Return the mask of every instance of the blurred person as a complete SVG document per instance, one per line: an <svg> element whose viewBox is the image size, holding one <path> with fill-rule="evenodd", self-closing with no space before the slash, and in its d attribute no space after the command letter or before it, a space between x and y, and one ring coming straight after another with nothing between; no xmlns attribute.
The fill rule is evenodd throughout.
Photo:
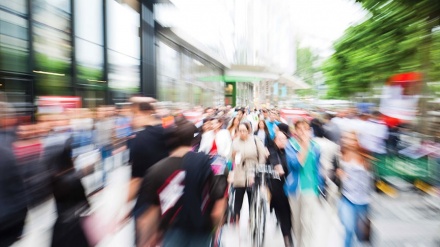
<svg viewBox="0 0 440 247"><path fill-rule="evenodd" d="M262 113L263 117L263 120L269 120L269 111L267 109L263 109Z"/></svg>
<svg viewBox="0 0 440 247"><path fill-rule="evenodd" d="M231 122L231 123L227 129L230 132L232 140L234 140L239 134L238 130L240 122L240 119L236 117L234 117Z"/></svg>
<svg viewBox="0 0 440 247"><path fill-rule="evenodd" d="M317 222L316 216L320 208L319 196L323 189L324 181L320 173L320 150L318 144L312 140L312 135L309 123L305 120L298 120L295 124L295 129L297 140L290 139L290 145L285 146L288 162L288 169L289 173L286 179L286 185L285 189L288 194L293 217L295 237L297 242L297 246L305 247L314 246L314 242L316 237L314 223Z"/></svg>
<svg viewBox="0 0 440 247"><path fill-rule="evenodd" d="M196 126L198 130L194 137L192 144L193 150L193 151L198 152L199 152L200 147L202 140L203 135L208 132L212 130L211 119L204 119L202 120L202 124L201 126L195 125Z"/></svg>
<svg viewBox="0 0 440 247"><path fill-rule="evenodd" d="M265 121L263 120L259 120L258 123L258 127L256 131L255 130L254 135L258 137L264 145L265 147L269 147L273 145L273 142L271 138L270 139L270 134L267 126Z"/></svg>
<svg viewBox="0 0 440 247"><path fill-rule="evenodd" d="M87 175L91 171L82 170L76 171L72 159L72 150L73 138L71 133L62 131L54 134L48 139L44 148L44 157L42 162L47 166L51 179L51 186L56 205L57 213L57 218L53 228L53 232L51 246L91 246L82 225L83 216L90 210L90 205L86 196L85 190L81 182L81 178Z"/></svg>
<svg viewBox="0 0 440 247"><path fill-rule="evenodd" d="M332 121L332 115L328 113L324 113L323 117L324 123L323 127L324 129L324 136L329 140L337 144L338 145L340 145L341 133L339 126Z"/></svg>
<svg viewBox="0 0 440 247"><path fill-rule="evenodd" d="M133 128L137 130L134 138L130 140L130 159L132 170L131 179L129 189L128 201L131 201L137 198L133 211L134 218L136 218L143 213L145 203L139 195L141 194L138 188L145 187L140 184L147 182L143 180L147 170L156 163L169 155L169 151L165 144L164 135L164 129L160 121L154 117L155 109L153 105L154 99L145 97L137 97L131 99L132 104L131 108L133 113Z"/></svg>
<svg viewBox="0 0 440 247"><path fill-rule="evenodd" d="M13 150L12 144L15 140L15 134L11 133L11 129L10 129L15 121L15 113L11 104L4 102L0 102L0 140L2 141L2 145L0 145L0 225L0 246L5 247L10 246L18 240L22 235L28 209L27 208L27 200L25 191L25 187Z"/></svg>
<svg viewBox="0 0 440 247"><path fill-rule="evenodd" d="M0 101L2 113L2 117L0 119L0 142L6 145L7 146L12 145L13 142L16 141L17 137L17 126L18 120L17 122L16 114L13 108L13 105L6 102L4 102Z"/></svg>
<svg viewBox="0 0 440 247"><path fill-rule="evenodd" d="M138 220L138 230L140 238L137 246L156 246L155 243L162 242L160 246L167 247L179 246L184 247L210 247L214 226L218 225L224 213L226 202L224 198L226 183L221 187L212 187L219 185L213 182L214 175L210 165L210 157L203 153L191 152L191 144L196 128L193 124L182 118L176 118L174 126L166 129L166 140L168 147L171 151L170 156L158 162L149 169L145 177L143 193L146 210Z"/></svg>
<svg viewBox="0 0 440 247"><path fill-rule="evenodd" d="M23 178L28 199L28 206L35 206L47 199L51 193L50 190L50 176L48 175L46 166L40 160L44 145L44 137L40 136L41 128L44 132L44 126L41 124L33 124L29 125L22 125L17 128L18 140L13 144L14 150L18 164L22 173Z"/></svg>
<svg viewBox="0 0 440 247"><path fill-rule="evenodd" d="M222 129L223 121L221 118L216 118L211 121L211 129L203 134L199 150L199 152L203 152L209 154L213 156L218 155L228 160L231 158L231 151L232 141L231 136L227 130Z"/></svg>
<svg viewBox="0 0 440 247"><path fill-rule="evenodd" d="M110 158L112 154L113 146L113 139L115 127L115 122L114 113L115 109L112 107L100 107L97 111L97 118L94 125L94 143L101 153L101 158L103 173L103 180L104 185L106 183L107 171L111 168L107 166L108 162L108 158Z"/></svg>
<svg viewBox="0 0 440 247"><path fill-rule="evenodd" d="M266 160L264 146L260 140L252 135L251 134L251 129L249 124L241 123L238 130L240 136L233 140L233 148L232 155L235 162L233 173L233 186L235 190L235 202L234 209L237 226L240 218L240 213L242 206L245 192L247 194L249 205L251 205L251 189L254 182L254 172L253 172L257 165L261 164L265 164Z"/></svg>
<svg viewBox="0 0 440 247"><path fill-rule="evenodd" d="M266 122L266 124L268 128L271 140L272 138L272 141L275 137L276 126L281 122L277 121L278 116L277 116L276 112L272 111L271 110L268 121L267 119Z"/></svg>
<svg viewBox="0 0 440 247"><path fill-rule="evenodd" d="M342 183L342 196L339 208L339 215L346 232L344 246L347 247L353 246L353 238L355 233L361 240L370 233L368 227L362 228L358 226L366 226L369 204L371 200L371 196L373 191L373 187L372 176L370 170L370 165L368 159L369 156L365 154L360 146L357 135L353 132L348 132L343 135L342 142L342 156L340 162L341 167L337 170L337 174Z"/></svg>
<svg viewBox="0 0 440 247"><path fill-rule="evenodd" d="M270 184L271 200L270 205L274 210L280 226L284 241L286 247L293 246L293 240L291 232L292 230L292 219L291 210L288 198L283 189L285 182L285 172L288 170L286 153L285 148L288 144L288 140L291 136L289 126L285 124L279 124L279 130L276 132L274 141L275 145L270 150L269 162L280 175L281 180L275 179L271 179Z"/></svg>
<svg viewBox="0 0 440 247"><path fill-rule="evenodd" d="M320 172L325 181L326 188L325 191L327 201L329 202L331 206L336 207L336 203L338 196L338 185L334 183L336 174L336 170L338 167L340 155L340 146L326 138L324 134L325 133L324 128L321 121L317 119L313 119L311 122L311 126L313 130L314 136L313 141L319 145L320 149L320 166L321 170Z"/></svg>
<svg viewBox="0 0 440 247"><path fill-rule="evenodd" d="M386 146L386 142L388 139L389 134L388 132L388 128L385 123L381 119L381 115L378 111L374 111L369 119L367 115L363 126L359 130L359 135L358 135L361 146L372 154L377 162L383 162L386 157L387 151Z"/></svg>

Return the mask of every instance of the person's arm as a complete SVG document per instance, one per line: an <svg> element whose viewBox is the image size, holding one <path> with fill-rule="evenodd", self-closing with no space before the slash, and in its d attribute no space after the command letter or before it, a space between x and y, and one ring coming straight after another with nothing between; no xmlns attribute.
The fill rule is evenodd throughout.
<svg viewBox="0 0 440 247"><path fill-rule="evenodd" d="M305 163L309 150L310 142L306 142L302 144L300 144L300 149L297 154L297 159L299 163L302 167L306 164Z"/></svg>
<svg viewBox="0 0 440 247"><path fill-rule="evenodd" d="M140 185L142 181L142 179L138 177L133 177L130 181L129 186L129 190L128 195L127 202L131 202L133 200L137 197L137 194L139 190Z"/></svg>
<svg viewBox="0 0 440 247"><path fill-rule="evenodd" d="M146 247L149 246L154 246L156 240L159 233L159 226L161 214L160 202L159 197L157 193L157 183L155 174L150 169L145 177L145 181L140 189L143 193L143 198L142 202L146 204L141 206L146 208L139 216L136 221L136 228L139 233L138 246Z"/></svg>
<svg viewBox="0 0 440 247"><path fill-rule="evenodd" d="M155 205L149 207L143 215L137 220L136 225L137 231L140 233L137 245L143 247L155 246L158 236L159 225L160 219L160 215L161 211L159 205Z"/></svg>
<svg viewBox="0 0 440 247"><path fill-rule="evenodd" d="M263 144L259 138L254 137L257 149L258 155L258 160L259 164L265 164L266 162L266 151Z"/></svg>

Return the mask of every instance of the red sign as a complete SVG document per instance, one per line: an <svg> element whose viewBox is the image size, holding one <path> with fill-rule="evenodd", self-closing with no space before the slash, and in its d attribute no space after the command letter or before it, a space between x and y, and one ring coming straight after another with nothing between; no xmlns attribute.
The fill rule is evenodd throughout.
<svg viewBox="0 0 440 247"><path fill-rule="evenodd" d="M62 113L66 111L66 109L75 108L81 108L82 104L81 102L81 98L76 96L39 96L37 99L38 112L41 113Z"/></svg>

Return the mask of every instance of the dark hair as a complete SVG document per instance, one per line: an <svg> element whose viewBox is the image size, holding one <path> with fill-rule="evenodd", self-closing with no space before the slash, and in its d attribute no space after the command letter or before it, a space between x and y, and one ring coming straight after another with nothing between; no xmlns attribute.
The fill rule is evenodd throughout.
<svg viewBox="0 0 440 247"><path fill-rule="evenodd" d="M324 136L324 130L322 124L322 123L318 118L317 120L316 118L311 121L311 126L313 130L313 132L316 137L323 138Z"/></svg>
<svg viewBox="0 0 440 247"><path fill-rule="evenodd" d="M165 129L165 135L167 147L171 150L183 146L191 146L195 133L197 133L197 129L195 125L183 117L177 117L173 126Z"/></svg>
<svg viewBox="0 0 440 247"><path fill-rule="evenodd" d="M306 119L302 118L298 120L297 120L294 125L296 130L296 127L297 129L299 125L306 124L307 126L311 126L310 125L309 123Z"/></svg>
<svg viewBox="0 0 440 247"><path fill-rule="evenodd" d="M264 123L264 130L267 135L269 132L267 125L265 121L265 120L260 119L258 122L257 127L257 131L261 128L259 126L261 121L262 122Z"/></svg>
<svg viewBox="0 0 440 247"><path fill-rule="evenodd" d="M373 111L372 114L374 117L380 117L381 115L381 113L380 112L376 110L377 111Z"/></svg>
<svg viewBox="0 0 440 247"><path fill-rule="evenodd" d="M245 122L241 123L240 122L239 126L242 125L244 125L248 131L249 133L251 131L251 127L249 123Z"/></svg>
<svg viewBox="0 0 440 247"><path fill-rule="evenodd" d="M331 120L333 117L334 116L328 113L324 113L323 115L323 119L327 120Z"/></svg>

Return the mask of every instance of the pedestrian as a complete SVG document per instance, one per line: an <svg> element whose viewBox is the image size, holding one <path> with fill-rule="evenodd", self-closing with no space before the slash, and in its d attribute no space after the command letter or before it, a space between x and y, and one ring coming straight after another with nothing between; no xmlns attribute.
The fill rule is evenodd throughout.
<svg viewBox="0 0 440 247"><path fill-rule="evenodd" d="M340 155L340 146L326 138L324 135L325 132L322 123L319 119L313 119L311 122L311 126L313 130L314 136L313 141L319 145L320 149L320 172L321 176L325 179L325 195L327 200L332 207L336 210L336 206L338 199L338 186L334 182L336 174L336 170L338 167Z"/></svg>
<svg viewBox="0 0 440 247"><path fill-rule="evenodd" d="M223 216L226 204L224 197L226 189L226 183L221 187L212 187L219 183L213 183L214 175L210 165L210 156L203 153L196 153L191 151L191 144L196 128L193 124L182 118L176 118L174 126L165 130L166 142L170 151L170 156L158 162L149 169L145 177L142 191L145 195L145 211L138 219L137 227L140 234L137 246L156 246L155 243L159 243L164 247L206 247L210 246L214 226L218 225Z"/></svg>
<svg viewBox="0 0 440 247"><path fill-rule="evenodd" d="M271 111L269 116L269 120L266 120L266 124L268 128L271 140L272 138L272 141L275 137L276 128L277 126L280 122L278 121L277 120L278 117L276 112L275 111Z"/></svg>
<svg viewBox="0 0 440 247"><path fill-rule="evenodd" d="M279 222L285 245L287 247L293 246L293 240L291 232L292 230L292 220L291 211L288 198L283 189L285 182L285 173L288 169L287 164L287 160L285 148L288 144L288 140L291 136L288 125L284 124L279 124L279 128L280 130L276 132L274 141L275 145L270 149L270 155L269 157L270 163L279 174L281 180L275 179L271 179L270 184L271 200L270 205L274 208L278 221Z"/></svg>
<svg viewBox="0 0 440 247"><path fill-rule="evenodd" d="M10 131L14 122L16 122L15 113L11 105L5 102L0 102L0 140L2 140L2 144L0 146L0 226L0 247L5 247L10 246L16 242L22 235L26 217L27 215L27 201L24 184L12 147L12 143L15 138L15 134Z"/></svg>
<svg viewBox="0 0 440 247"><path fill-rule="evenodd" d="M46 166L50 175L51 189L55 200L57 216L53 229L51 247L66 246L86 247L92 245L87 236L82 224L83 216L89 212L90 206L83 186L81 182L81 178L87 175L87 170L76 170L72 159L73 137L70 131L64 126L62 121L52 124L53 132L46 138L44 148L44 154L42 161Z"/></svg>
<svg viewBox="0 0 440 247"><path fill-rule="evenodd" d="M360 146L357 135L353 132L348 132L343 135L342 142L342 156L340 161L341 167L337 170L337 174L342 183L342 196L339 207L339 215L341 222L345 229L345 237L344 246L347 247L353 246L353 238L356 232L358 239L362 240L368 238L369 230L368 210L373 190L373 182L372 175L370 171L370 164L369 160L371 157L364 152Z"/></svg>
<svg viewBox="0 0 440 247"><path fill-rule="evenodd" d="M140 192L140 188L145 188L142 184L148 182L143 180L147 170L156 163L170 155L164 139L164 129L161 123L161 121L155 118L155 109L153 105L155 101L154 99L146 97L134 97L129 100L132 102L131 108L133 113L133 129L137 130L134 138L130 140L130 160L132 168L132 176L130 184L128 199L129 202L137 198L133 211L133 216L136 218L143 214L145 202L145 193Z"/></svg>
<svg viewBox="0 0 440 247"><path fill-rule="evenodd" d="M297 246L303 247L314 246L314 242L316 237L314 224L317 222L316 216L320 209L320 203L319 199L320 193L323 189L324 181L320 173L320 150L318 144L313 141L309 123L305 120L298 120L295 124L295 129L297 140L290 139L290 144L285 147L288 161L288 169L289 173L286 179L286 190L289 195L290 204L293 215L294 228Z"/></svg>
<svg viewBox="0 0 440 247"><path fill-rule="evenodd" d="M207 131L203 133L199 151L213 156L218 155L228 160L231 158L232 140L230 134L227 130L222 129L223 121L221 118L215 118L210 121L211 126L211 130Z"/></svg>
<svg viewBox="0 0 440 247"><path fill-rule="evenodd" d="M238 128L240 123L240 119L236 117L234 117L231 122L231 123L227 129L230 132L232 140L234 140L238 135L239 137Z"/></svg>
<svg viewBox="0 0 440 247"><path fill-rule="evenodd" d="M323 115L324 125L323 124L324 132L324 136L329 140L337 144L338 145L340 145L341 133L341 131L338 125L332 121L333 117L332 115L328 113L324 113Z"/></svg>
<svg viewBox="0 0 440 247"><path fill-rule="evenodd" d="M242 206L245 192L247 193L248 201L250 206L252 198L251 197L251 192L254 181L254 171L257 165L261 164L265 164L266 160L264 146L260 140L252 135L250 125L242 122L238 127L239 135L233 142L233 149L232 156L235 163L233 173L233 186L235 190L235 200L234 211L237 224L239 223L240 213Z"/></svg>

